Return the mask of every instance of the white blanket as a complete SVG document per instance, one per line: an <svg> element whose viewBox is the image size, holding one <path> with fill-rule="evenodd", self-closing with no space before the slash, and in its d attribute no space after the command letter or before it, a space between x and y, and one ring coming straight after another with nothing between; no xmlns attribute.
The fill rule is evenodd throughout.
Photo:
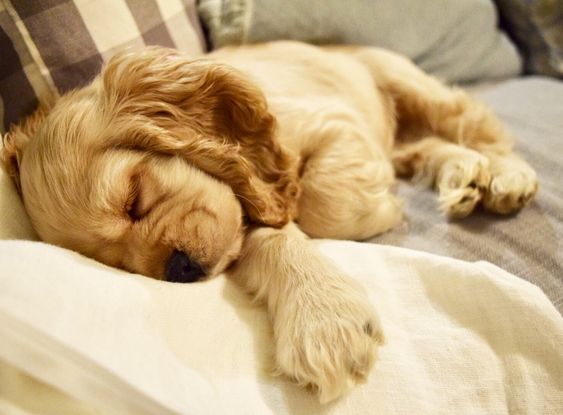
<svg viewBox="0 0 563 415"><path fill-rule="evenodd" d="M284 379L267 375L272 349L271 332L265 312L223 276L205 283L185 285L161 282L111 269L74 253L38 242L0 241L0 358L5 372L0 378L0 412L23 413L24 399L48 402L61 394L33 393L22 395L22 388L39 388L38 383L19 381L19 390L7 374L9 367L20 369L105 413L138 414L499 414L563 415L563 319L538 288L487 263L468 263L404 249L348 242L320 241L318 247L365 287L380 315L387 339L368 381L334 404L321 406L314 395Z"/></svg>

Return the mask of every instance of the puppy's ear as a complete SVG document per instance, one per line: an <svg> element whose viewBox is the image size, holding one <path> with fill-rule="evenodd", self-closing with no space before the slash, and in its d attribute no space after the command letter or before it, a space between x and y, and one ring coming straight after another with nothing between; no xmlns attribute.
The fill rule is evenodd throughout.
<svg viewBox="0 0 563 415"><path fill-rule="evenodd" d="M24 151L28 143L34 135L39 126L45 117L48 110L46 106L42 106L31 115L18 124L12 125L8 133L3 136L3 145L0 151L0 161L15 184L18 191L21 196L20 166Z"/></svg>
<svg viewBox="0 0 563 415"><path fill-rule="evenodd" d="M121 134L115 134L117 145L141 148L182 156L201 169L231 186L252 221L271 226L282 226L295 217L298 192L296 159L280 146L277 140L275 119L269 112L265 98L260 90L242 74L231 67L204 59L192 60L171 50L153 48L137 54L122 54L113 58L105 68L102 79L109 105L116 111Z"/></svg>

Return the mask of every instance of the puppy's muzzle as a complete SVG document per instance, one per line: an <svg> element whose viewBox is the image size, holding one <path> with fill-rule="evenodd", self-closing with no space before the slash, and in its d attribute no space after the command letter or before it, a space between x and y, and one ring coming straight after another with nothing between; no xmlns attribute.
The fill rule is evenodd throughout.
<svg viewBox="0 0 563 415"><path fill-rule="evenodd" d="M192 260L183 252L175 250L169 260L166 267L166 280L171 282L188 283L195 282L206 276L200 264Z"/></svg>

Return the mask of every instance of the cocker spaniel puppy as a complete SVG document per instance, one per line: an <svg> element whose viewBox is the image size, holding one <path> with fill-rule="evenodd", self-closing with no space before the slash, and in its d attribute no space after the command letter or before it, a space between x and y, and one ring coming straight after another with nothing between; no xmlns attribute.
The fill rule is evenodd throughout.
<svg viewBox="0 0 563 415"><path fill-rule="evenodd" d="M266 305L272 320L278 371L317 390L322 402L331 401L368 376L383 336L377 316L363 289L309 244L306 236L361 240L389 230L401 220L401 205L391 191L396 174L424 178L437 189L440 206L448 216L466 216L480 203L490 211L506 214L522 208L537 191L536 173L513 153L510 137L492 113L460 90L451 89L425 74L404 58L376 48L352 47L319 48L289 41L221 50L194 60L173 50L154 48L114 56L90 85L60 97L54 105L41 109L6 135L3 158L20 191L34 226L42 240L80 252L109 265L162 280L188 283L225 272Z"/></svg>

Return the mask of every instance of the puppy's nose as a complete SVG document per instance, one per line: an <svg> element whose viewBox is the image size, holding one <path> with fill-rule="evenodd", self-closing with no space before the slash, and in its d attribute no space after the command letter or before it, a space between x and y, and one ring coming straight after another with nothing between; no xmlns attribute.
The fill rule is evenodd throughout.
<svg viewBox="0 0 563 415"><path fill-rule="evenodd" d="M200 264L190 259L185 253L175 250L169 260L166 267L166 280L172 282L188 283L197 281L204 276L204 272Z"/></svg>

